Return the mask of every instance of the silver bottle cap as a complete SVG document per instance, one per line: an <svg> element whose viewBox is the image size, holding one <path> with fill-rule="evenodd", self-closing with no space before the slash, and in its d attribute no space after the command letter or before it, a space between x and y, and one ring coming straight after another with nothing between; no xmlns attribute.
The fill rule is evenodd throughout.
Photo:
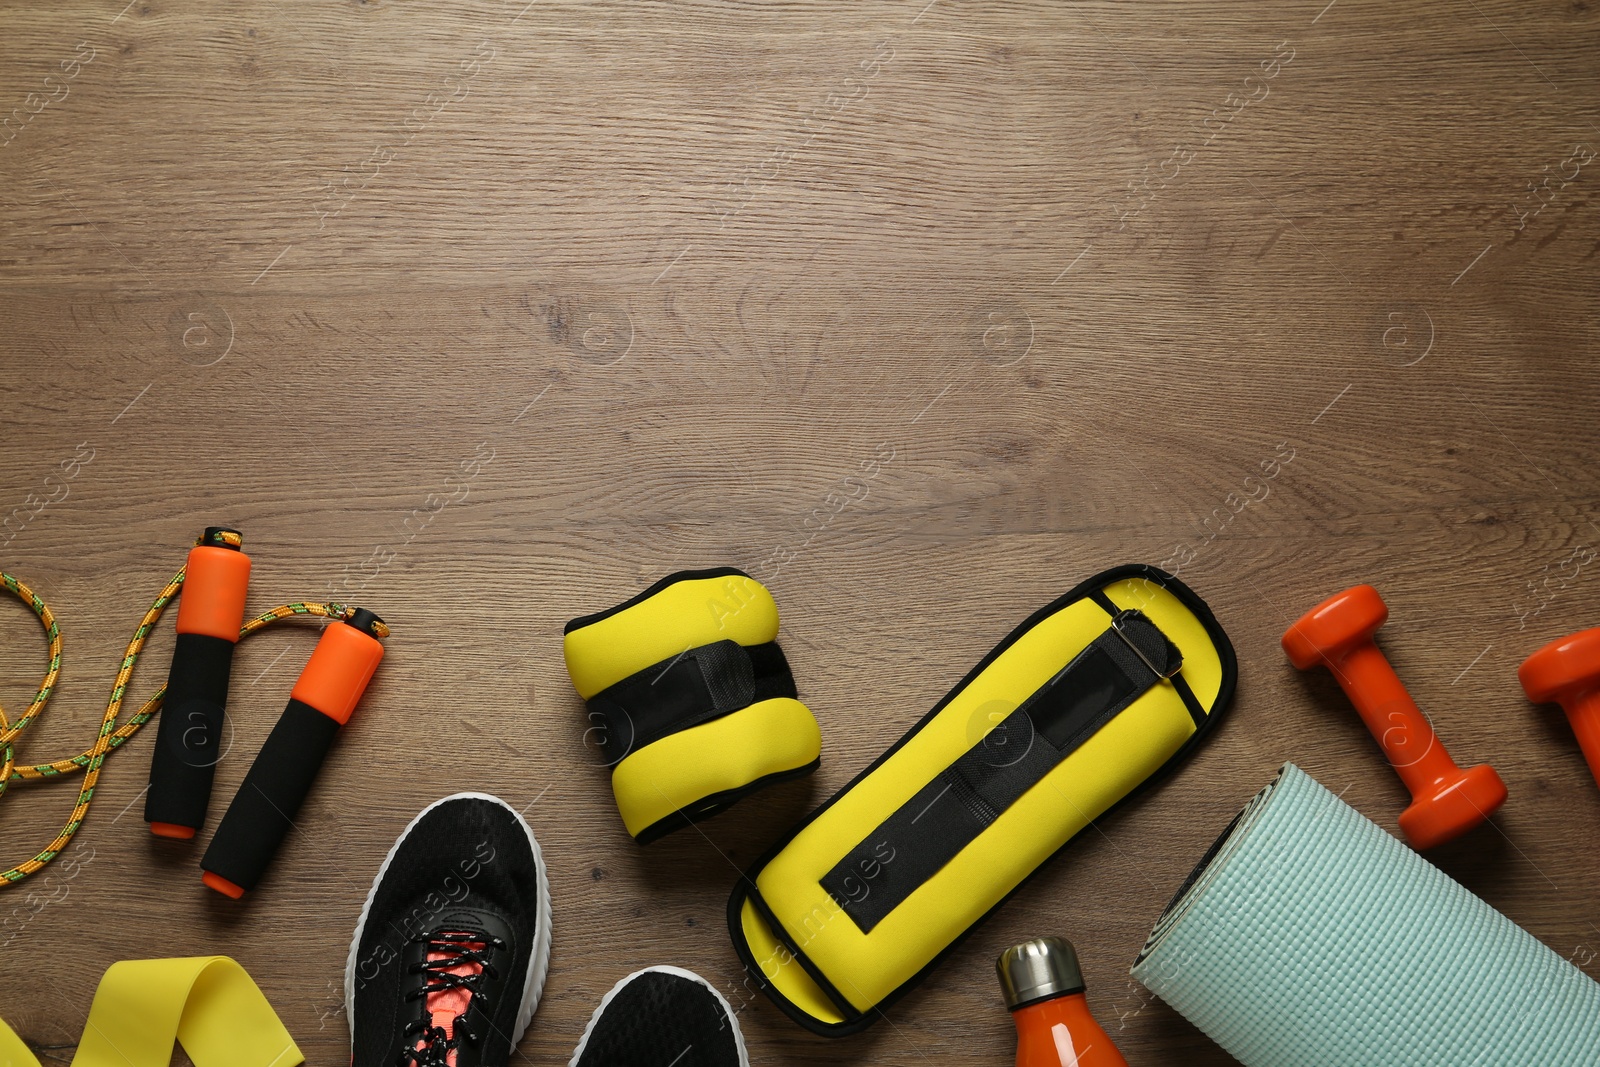
<svg viewBox="0 0 1600 1067"><path fill-rule="evenodd" d="M996 968L1008 1010L1015 1010L1032 1003L1057 996L1082 992L1085 987L1076 952L1070 942L1060 937L1044 937L1035 939L1006 950L996 960Z"/></svg>

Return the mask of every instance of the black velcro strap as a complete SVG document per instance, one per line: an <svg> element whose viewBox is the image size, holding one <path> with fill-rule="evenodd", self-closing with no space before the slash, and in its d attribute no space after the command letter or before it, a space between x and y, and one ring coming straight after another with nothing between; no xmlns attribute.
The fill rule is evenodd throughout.
<svg viewBox="0 0 1600 1067"><path fill-rule="evenodd" d="M1181 654L1151 621L1138 611L1121 611L1112 618L1112 625L1079 653L1072 661L877 827L830 870L820 884L864 933L869 931L960 852L1071 752L1162 679L1171 677L1181 666Z"/></svg>
<svg viewBox="0 0 1600 1067"><path fill-rule="evenodd" d="M745 647L730 639L691 649L616 682L587 701L593 736L597 736L610 766L614 766L628 754L669 735L774 697L796 698L797 692L786 660L777 642Z"/></svg>

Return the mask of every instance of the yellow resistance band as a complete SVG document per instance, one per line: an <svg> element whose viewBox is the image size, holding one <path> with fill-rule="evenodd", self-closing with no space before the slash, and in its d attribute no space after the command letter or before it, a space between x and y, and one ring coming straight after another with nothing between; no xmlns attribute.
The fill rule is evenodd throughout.
<svg viewBox="0 0 1600 1067"><path fill-rule="evenodd" d="M297 1067L304 1057L253 980L236 961L223 956L123 961L109 967L99 985L71 1067L168 1067L176 1039L197 1067ZM5 1023L0 1021L0 1067L40 1067L40 1062Z"/></svg>
<svg viewBox="0 0 1600 1067"><path fill-rule="evenodd" d="M48 644L49 666L38 690L15 726L10 726L4 712L0 709L0 798L12 781L57 778L83 771L85 775L77 802L63 829L42 851L25 861L0 873L0 889L25 879L52 861L74 837L88 812L103 761L111 751L121 746L160 709L167 687L158 689L124 725L116 722L133 669L146 640L169 603L179 595L186 573L181 568L159 593L141 621L124 653L97 737L87 750L70 758L34 765L14 764L13 741L42 712L55 687L61 664L61 636L50 609L29 587L11 575L0 571L0 585L28 605L42 622ZM352 617L355 608L335 603L294 603L283 605L245 622L240 631L240 640L281 619L305 614L341 619ZM374 625L378 636L389 635L382 623Z"/></svg>

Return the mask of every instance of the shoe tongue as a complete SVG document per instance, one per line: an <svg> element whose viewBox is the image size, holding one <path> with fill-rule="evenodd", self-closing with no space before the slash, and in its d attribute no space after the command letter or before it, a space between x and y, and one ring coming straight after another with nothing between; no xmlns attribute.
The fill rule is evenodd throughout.
<svg viewBox="0 0 1600 1067"><path fill-rule="evenodd" d="M472 998L472 992L463 986L430 992L425 998L425 1009L431 1016L431 1027L442 1030L450 1044L446 1062L449 1067L456 1067L459 1042L455 1033L456 1020L468 1011ZM464 939L430 944L426 960L430 963L452 959L466 952L482 950L487 943L483 940L465 940L465 938L483 936L473 931L441 931L437 936ZM444 973L467 977L483 972L483 965L475 961L463 961L443 970ZM428 1047L427 1034L415 1046L420 1050Z"/></svg>

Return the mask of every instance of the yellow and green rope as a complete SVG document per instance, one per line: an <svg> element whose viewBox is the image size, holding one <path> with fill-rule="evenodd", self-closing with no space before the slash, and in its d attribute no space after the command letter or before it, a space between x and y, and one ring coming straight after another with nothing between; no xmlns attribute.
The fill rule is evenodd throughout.
<svg viewBox="0 0 1600 1067"><path fill-rule="evenodd" d="M179 595L186 573L181 568L159 593L143 617L125 650L95 742L85 751L65 759L30 765L15 764L14 744L19 735L42 713L54 690L61 667L62 647L60 631L49 608L27 585L8 573L0 572L0 587L19 598L35 613L45 630L50 664L37 691L14 727L0 708L0 798L12 781L56 778L84 771L84 780L70 817L56 837L33 857L0 873L0 889L28 878L56 858L78 832L88 812L102 765L109 753L126 742L159 711L167 688L162 685L123 725L116 724L131 675L148 636L171 601ZM240 639L282 619L306 615L343 619L353 615L354 607L336 603L294 603L280 606L246 621L240 629ZM388 636L381 623L376 625L378 636Z"/></svg>

